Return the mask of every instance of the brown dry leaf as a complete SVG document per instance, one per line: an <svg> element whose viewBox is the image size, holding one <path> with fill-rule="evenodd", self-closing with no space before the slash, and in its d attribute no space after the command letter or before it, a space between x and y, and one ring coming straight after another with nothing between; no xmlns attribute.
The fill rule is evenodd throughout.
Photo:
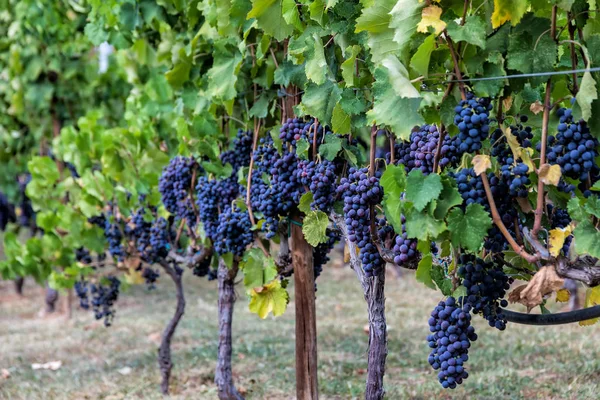
<svg viewBox="0 0 600 400"><path fill-rule="evenodd" d="M543 111L544 107L542 103L538 100L535 101L535 102L530 105L530 111L536 115Z"/></svg>
<svg viewBox="0 0 600 400"><path fill-rule="evenodd" d="M507 111L511 108L513 103L513 99L512 96L507 96L507 97L503 99L502 104L503 102L503 110Z"/></svg>
<svg viewBox="0 0 600 400"><path fill-rule="evenodd" d="M514 303L519 302L520 300L520 296L521 292L528 286L525 284L522 285L517 287L511 291L508 298L509 302Z"/></svg>
<svg viewBox="0 0 600 400"><path fill-rule="evenodd" d="M516 301L524 305L528 308L528 311L542 303L544 297L563 288L564 280L558 276L553 265L549 265L540 269L534 276L524 289L521 290L519 294L519 299ZM512 299L510 295L508 299Z"/></svg>
<svg viewBox="0 0 600 400"><path fill-rule="evenodd" d="M1 375L3 379L9 379L11 375L9 371L7 369L3 369L0 371L1 373Z"/></svg>
<svg viewBox="0 0 600 400"><path fill-rule="evenodd" d="M474 166L473 170L478 176L485 172L487 169L491 167L491 160L489 156L485 155L477 155L473 158L472 163L473 167Z"/></svg>
<svg viewBox="0 0 600 400"><path fill-rule="evenodd" d="M532 206L528 199L526 198L517 197L516 199L522 211L527 214L527 213L531 213L533 210Z"/></svg>

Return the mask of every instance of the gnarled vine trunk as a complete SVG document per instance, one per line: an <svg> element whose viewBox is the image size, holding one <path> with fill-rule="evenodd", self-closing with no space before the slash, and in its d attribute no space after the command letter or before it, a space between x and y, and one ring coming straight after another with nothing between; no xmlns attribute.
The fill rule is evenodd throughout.
<svg viewBox="0 0 600 400"><path fill-rule="evenodd" d="M184 294L182 280L183 270L177 267L172 267L165 262L161 264L166 273L169 275L175 284L176 288L177 300L176 311L163 332L160 346L158 352L158 362L161 374L161 392L166 396L169 392L169 384L171 372L173 366L171 354L171 341L178 324L184 313L186 304Z"/></svg>
<svg viewBox="0 0 600 400"><path fill-rule="evenodd" d="M55 311L56 307L56 301L57 303L59 297L59 293L57 290L53 289L48 285L47 284L45 298L46 308L46 312L51 313Z"/></svg>
<svg viewBox="0 0 600 400"><path fill-rule="evenodd" d="M388 352L387 345L387 327L385 313L385 265L378 275L372 278L366 277L362 268L358 255L356 245L348 240L347 228L343 217L338 215L331 216L341 231L349 250L351 266L361 284L367 305L369 324L369 337L368 360L365 400L376 400L383 399L385 392L383 384L383 380L385 372L385 365Z"/></svg>
<svg viewBox="0 0 600 400"><path fill-rule="evenodd" d="M291 239L292 261L294 272L296 325L296 398L304 400L318 400L317 353L317 341L314 274L313 257L313 248L307 243L301 228L298 224L291 224Z"/></svg>
<svg viewBox="0 0 600 400"><path fill-rule="evenodd" d="M238 271L238 262L234 261L232 268L228 268L224 261L220 259L217 273L218 281L218 303L219 335L218 354L215 375L215 383L218 389L218 396L220 400L244 400L243 396L237 391L233 382L232 371L232 324L234 305L236 298L234 290L234 280Z"/></svg>

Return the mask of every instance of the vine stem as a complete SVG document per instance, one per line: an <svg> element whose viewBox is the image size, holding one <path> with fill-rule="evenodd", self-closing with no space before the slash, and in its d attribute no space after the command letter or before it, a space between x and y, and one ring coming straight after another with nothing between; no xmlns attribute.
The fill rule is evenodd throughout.
<svg viewBox="0 0 600 400"><path fill-rule="evenodd" d="M395 138L393 133L390 133L389 137L390 157L390 163L393 164L395 163Z"/></svg>
<svg viewBox="0 0 600 400"><path fill-rule="evenodd" d="M552 79L549 77L546 84L542 125L540 158L539 167L540 168L545 164L546 160L547 141L549 116L551 105L551 97ZM536 238L541 228L544 204L544 184L542 180L538 178L537 195L537 201L536 208L534 212L535 217L532 232L533 238ZM552 15L551 36L555 41L556 27L556 22L557 6L553 6L552 11Z"/></svg>
<svg viewBox="0 0 600 400"><path fill-rule="evenodd" d="M459 62L458 57L455 50L453 42L446 29L444 31L444 35L449 48L450 52L453 62L455 74L458 81L462 100L466 100L466 93L464 84L462 74L459 67Z"/></svg>
<svg viewBox="0 0 600 400"><path fill-rule="evenodd" d="M446 133L445 127L443 123L441 123L440 126L439 137L436 152L434 155L434 159L433 172L437 173L439 165L439 163L441 155L441 150L443 145L443 141Z"/></svg>
<svg viewBox="0 0 600 400"><path fill-rule="evenodd" d="M571 23L572 13L568 13L568 23L567 21L568 27L569 37L571 42L570 45L570 53L572 68L574 71L577 67L577 55L575 50L574 37L576 27ZM577 95L579 89L578 87L577 74L573 72L573 96Z"/></svg>
<svg viewBox="0 0 600 400"><path fill-rule="evenodd" d="M530 263L534 263L540 259L539 255L531 255L521 246L517 243L505 226L499 214L491 191L489 182L485 172L480 175L482 180L492 215L493 222L495 223L509 244L517 254Z"/></svg>
<svg viewBox="0 0 600 400"><path fill-rule="evenodd" d="M371 128L370 140L369 159L369 176L372 177L375 175L375 164L376 148L377 126L376 124L373 124ZM370 205L369 209L370 217L370 229L372 237L376 237L375 214L374 205Z"/></svg>

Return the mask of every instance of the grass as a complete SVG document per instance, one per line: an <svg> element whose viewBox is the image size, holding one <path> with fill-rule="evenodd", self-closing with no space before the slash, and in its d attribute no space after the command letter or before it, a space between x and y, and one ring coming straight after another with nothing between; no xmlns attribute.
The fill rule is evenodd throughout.
<svg viewBox="0 0 600 400"><path fill-rule="evenodd" d="M147 292L143 287L136 287L123 294L117 306L117 316L112 327L107 329L89 313L76 308L72 320L66 321L62 315L39 316L43 303L43 291L30 282L25 286L25 298L14 296L11 282L0 282L0 369L8 370L10 378L0 378L0 399L161 399L158 389L160 379L155 355L161 330L174 311L175 295L171 281L163 278L156 290ZM499 399L597 399L600 395L600 332L597 326L583 328L576 325L546 328L510 325L505 332L496 331L478 318L474 319L479 338L472 348L468 365L470 378L455 391L443 391L427 362L428 349L425 342L428 314L441 296L416 282L413 275L407 272L400 280L389 275L386 290L389 333L389 350L385 383L388 399ZM365 304L355 277L349 269L327 268L318 280L317 302L319 359L319 388L322 399L349 399L363 396L366 367L365 355L368 339L364 331L366 320ZM294 352L294 313L293 296L285 316L260 320L248 311L246 299L241 292L233 323L234 341L233 365L236 384L248 399L293 399L295 392ZM216 399L216 390L213 383L217 341L216 284L186 273L187 310L173 341L174 367L171 389L173 399ZM62 360L62 367L56 371L32 369L31 364L53 361Z"/></svg>

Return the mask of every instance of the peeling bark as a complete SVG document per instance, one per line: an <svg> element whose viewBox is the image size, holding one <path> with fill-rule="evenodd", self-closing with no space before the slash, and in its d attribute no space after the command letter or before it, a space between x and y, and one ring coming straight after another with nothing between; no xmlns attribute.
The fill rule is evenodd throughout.
<svg viewBox="0 0 600 400"><path fill-rule="evenodd" d="M221 258L220 260L217 273L218 281L218 307L219 329L219 338L217 364L215 374L215 383L218 389L218 396L220 400L244 400L243 396L237 391L233 382L232 371L232 324L234 305L236 298L234 290L234 280L238 271L238 263L236 260L230 270Z"/></svg>

